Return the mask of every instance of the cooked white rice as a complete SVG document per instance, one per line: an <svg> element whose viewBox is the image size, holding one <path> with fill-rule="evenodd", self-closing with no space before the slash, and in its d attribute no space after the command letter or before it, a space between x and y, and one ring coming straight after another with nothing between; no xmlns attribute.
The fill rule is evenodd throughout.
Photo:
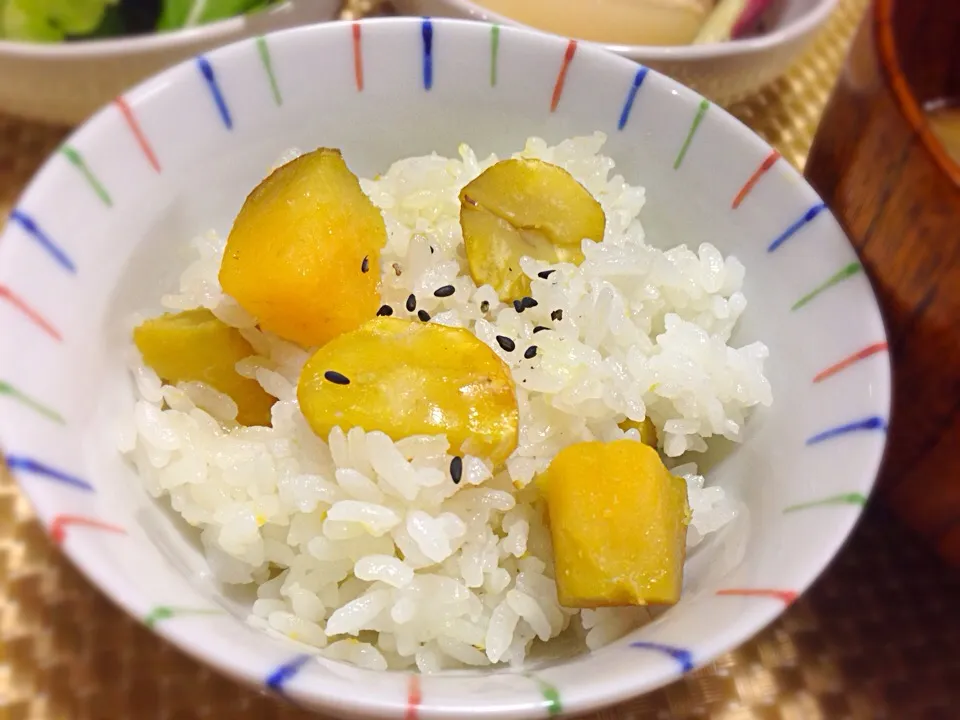
<svg viewBox="0 0 960 720"><path fill-rule="evenodd" d="M217 277L225 240L212 232L194 242L197 257L182 274L179 293L162 298L164 308L175 310L204 306L243 332L258 354L238 364L238 372L255 379L275 398L271 427L242 427L233 423L237 410L232 399L200 384L165 385L135 356L132 363L138 397L133 425L120 442L154 497L169 496L173 508L199 530L210 565L222 583L257 585L250 622L329 656L373 669L415 667L427 673L446 668L522 662L536 643L566 633L592 649L614 640L649 617L643 608L574 611L558 605L548 535L531 481L567 444L592 439L608 441L638 434L619 430L619 421L652 418L666 456L706 449L705 438L717 435L739 441L748 408L772 401L762 368L768 349L759 342L737 349L727 343L746 302L741 292L744 266L705 243L695 252L682 245L664 252L646 244L639 217L645 191L613 175L614 161L599 154L604 138L600 133L551 146L532 138L520 155L541 158L566 168L599 200L608 219L603 243L583 242L585 261L578 267L560 263L546 281L536 276L547 264L524 261L538 305L519 314L488 286L477 288L466 270L459 220L458 190L497 159L480 160L464 145L457 160L431 155L398 161L379 179L361 181L364 189L383 212L389 237L381 262L382 298L405 318L404 301L411 292L436 323L468 327L512 368L518 390L521 424L519 446L496 476L488 461L467 456L460 485L450 482L448 444L444 437L412 437L394 442L382 433L345 428L322 440L313 433L298 409L295 385L309 352L256 329L254 320L220 290ZM694 464L674 470L686 477L693 514L688 545L734 518L734 506L719 487L704 487ZM500 333L517 339L518 349L536 343L541 350L532 361L502 350L493 338ZM436 298L432 290L451 283L457 290L450 298ZM536 324L557 329L532 338Z"/></svg>

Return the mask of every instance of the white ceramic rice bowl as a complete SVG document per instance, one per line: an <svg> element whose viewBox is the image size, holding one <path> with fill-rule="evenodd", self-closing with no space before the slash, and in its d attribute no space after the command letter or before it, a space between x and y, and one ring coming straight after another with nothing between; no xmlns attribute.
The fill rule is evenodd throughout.
<svg viewBox="0 0 960 720"><path fill-rule="evenodd" d="M413 718L534 717L587 711L658 687L752 636L813 581L846 539L871 488L883 451L891 393L884 329L871 288L838 224L798 173L735 119L675 82L593 47L522 30L455 21L395 19L299 28L268 37L269 66L252 39L202 56L143 83L89 121L45 165L18 203L0 241L0 446L43 523L75 563L118 604L188 652L235 678L342 716ZM464 140L480 154L511 152L533 134L552 142L601 130L609 136L604 149L630 183L646 186L647 203L641 214L650 244L711 243L745 264L747 309L735 340L767 343L774 405L751 418L744 443L709 471L708 479L744 501L744 513L691 554L682 602L648 625L594 653L514 670L459 672L426 677L367 671L307 655L244 624L245 607L220 593L185 527L153 502L116 449L117 423L129 413L133 397L123 358L129 313L149 306L176 281L187 241L212 226L225 232L247 193L286 147L339 146L355 173L370 176L402 157L435 151L452 156Z"/></svg>
<svg viewBox="0 0 960 720"><path fill-rule="evenodd" d="M180 61L219 46L275 30L334 19L341 6L340 0L310 0L301 3L285 2L251 15L237 16L199 26L161 33L54 44L0 40L0 109L7 113L42 122L76 125L134 84Z"/></svg>

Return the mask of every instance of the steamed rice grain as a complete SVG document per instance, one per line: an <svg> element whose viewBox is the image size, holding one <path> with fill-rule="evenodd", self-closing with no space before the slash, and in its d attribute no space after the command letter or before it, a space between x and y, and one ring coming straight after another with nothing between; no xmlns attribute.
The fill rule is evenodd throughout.
<svg viewBox="0 0 960 720"><path fill-rule="evenodd" d="M376 180L362 180L363 189L383 212L389 239L381 257L382 300L400 317L417 316L404 308L410 294L435 323L469 328L510 366L516 381L521 424L518 447L501 470L479 457L463 456L459 485L450 479L451 456L446 438L420 436L394 441L382 433L346 427L317 438L298 409L295 387L309 352L257 329L255 320L221 291L217 277L225 241L213 232L194 241L195 259L182 273L179 292L161 298L166 310L207 307L221 320L240 329L257 353L236 368L276 398L270 428L236 426L236 403L200 382L167 387L136 357L132 363L137 406L120 442L153 497L169 496L173 508L198 529L210 566L222 583L256 585L250 623L330 657L373 669L416 668L423 672L524 661L534 645L567 634L594 650L649 619L645 607L574 611L558 604L549 538L532 481L561 449L578 441L640 438L636 430L620 430L621 421L652 418L668 458L704 450L710 436L739 440L750 408L771 403L771 389L763 373L765 345L730 346L730 336L745 307L742 264L705 243L694 251L682 245L664 252L646 244L639 216L645 193L612 173L614 162L599 153L605 137L599 133L550 146L533 138L519 155L540 158L566 168L600 201L607 219L603 243L583 242L584 262L579 266L523 260L536 305L518 313L488 286L476 287L466 269L459 219L459 189L496 161L461 145L458 160L435 155L399 160ZM691 547L735 517L734 505L721 488L705 486L694 465L684 464L673 471L687 480L692 517L687 543ZM496 336L512 338L518 351L505 351Z"/></svg>

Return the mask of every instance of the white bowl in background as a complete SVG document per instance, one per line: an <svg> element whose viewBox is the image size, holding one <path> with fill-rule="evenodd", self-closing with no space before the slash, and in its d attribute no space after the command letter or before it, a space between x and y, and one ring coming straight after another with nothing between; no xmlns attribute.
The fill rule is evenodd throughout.
<svg viewBox="0 0 960 720"><path fill-rule="evenodd" d="M0 111L38 121L71 125L78 124L131 86L173 64L218 46L283 28L335 19L343 0L291 0L257 13L235 17L195 27L170 32L56 44L20 42L0 39Z"/></svg>
<svg viewBox="0 0 960 720"><path fill-rule="evenodd" d="M817 30L826 22L840 0L776 0L762 18L766 31L763 35L724 43L667 47L636 45L604 45L608 49L667 75L720 104L727 105L751 95L782 75L805 49ZM395 4L401 12L408 14L474 19L507 25L521 25L508 17L492 12L472 0L395 0Z"/></svg>
<svg viewBox="0 0 960 720"><path fill-rule="evenodd" d="M265 68L257 40L245 40L174 67L128 92L84 124L42 168L17 203L0 242L0 448L45 528L84 574L125 610L189 653L234 678L341 717L530 719L593 710L665 684L753 636L811 584L846 540L872 487L884 448L891 390L888 357L878 351L886 336L874 294L843 231L800 175L743 125L681 84L594 46L526 30L472 22L403 18L299 27L266 37L271 64ZM516 150L533 134L552 142L598 131L609 136L604 149L628 183L647 188L642 218L648 242L662 246L711 242L746 265L746 309L735 342L765 341L775 404L750 418L744 443L711 469L706 477L745 504L737 520L699 545L687 561L683 599L654 621L597 651L518 669L468 670L421 676L364 670L303 652L305 647L263 634L243 622L250 607L219 589L194 538L153 500L117 450L117 425L132 414L133 392L125 361L130 313L155 306L161 294L175 288L189 239L213 227L224 234L250 189L287 148L340 147L352 170L369 178L400 157L436 151L454 157L460 142L468 142L480 157Z"/></svg>

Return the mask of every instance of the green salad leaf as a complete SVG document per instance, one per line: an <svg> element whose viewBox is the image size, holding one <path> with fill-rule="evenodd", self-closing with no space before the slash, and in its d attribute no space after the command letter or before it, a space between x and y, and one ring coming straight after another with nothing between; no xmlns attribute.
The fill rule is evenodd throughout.
<svg viewBox="0 0 960 720"><path fill-rule="evenodd" d="M42 0L41 0L0 0L0 38L34 42L57 42L119 36L146 32L171 30L198 25L259 10L279 0Z"/></svg>
<svg viewBox="0 0 960 720"><path fill-rule="evenodd" d="M122 17L119 4L107 7L99 24L95 29L83 37L91 39L98 39L116 37L127 34L127 28Z"/></svg>
<svg viewBox="0 0 960 720"><path fill-rule="evenodd" d="M270 4L274 0L163 0L161 14L157 27L158 30L169 30L197 25L251 12L262 8Z"/></svg>
<svg viewBox="0 0 960 720"><path fill-rule="evenodd" d="M23 10L19 5L11 0L4 0L0 6L0 36L8 39L41 42L56 42L63 39L63 33L50 25L42 15L35 15Z"/></svg>
<svg viewBox="0 0 960 720"><path fill-rule="evenodd" d="M117 0L0 0L0 34L10 39L45 42L54 42L63 40L67 35L84 35L92 32L100 26L108 6L116 4Z"/></svg>

